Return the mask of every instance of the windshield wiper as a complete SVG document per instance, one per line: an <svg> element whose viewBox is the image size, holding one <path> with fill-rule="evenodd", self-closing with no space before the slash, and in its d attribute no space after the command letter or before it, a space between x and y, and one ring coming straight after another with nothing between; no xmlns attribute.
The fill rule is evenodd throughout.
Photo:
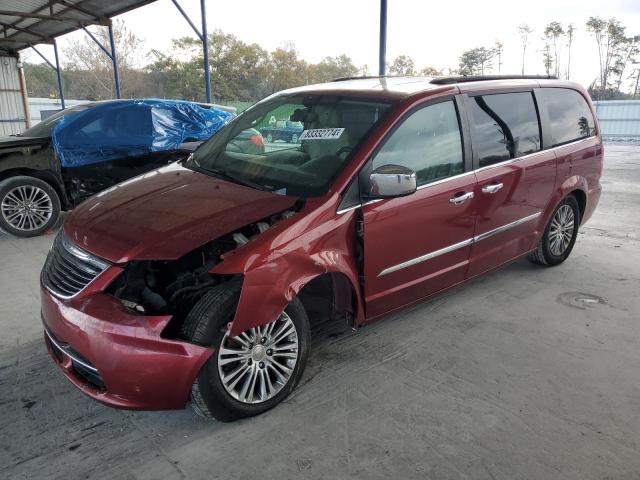
<svg viewBox="0 0 640 480"><path fill-rule="evenodd" d="M225 180L245 186L259 190L266 191L270 191L265 186L237 176L233 174L217 169L213 169L209 168L199 167L199 168L216 176Z"/></svg>

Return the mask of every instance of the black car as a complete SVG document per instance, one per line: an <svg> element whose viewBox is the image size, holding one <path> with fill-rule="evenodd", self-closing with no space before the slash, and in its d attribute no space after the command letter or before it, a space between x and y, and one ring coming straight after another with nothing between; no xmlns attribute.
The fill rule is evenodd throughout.
<svg viewBox="0 0 640 480"><path fill-rule="evenodd" d="M80 105L61 111L19 135L0 139L0 229L17 236L28 237L38 235L56 224L60 211L71 209L90 196L120 182L186 156L233 117L231 113L208 105L169 100L117 100Z"/></svg>

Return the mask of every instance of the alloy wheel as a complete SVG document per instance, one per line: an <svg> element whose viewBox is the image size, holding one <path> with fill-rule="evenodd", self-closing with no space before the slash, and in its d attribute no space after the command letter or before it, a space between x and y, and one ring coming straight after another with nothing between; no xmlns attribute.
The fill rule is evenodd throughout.
<svg viewBox="0 0 640 480"><path fill-rule="evenodd" d="M3 217L7 223L18 230L25 231L31 231L39 229L49 221L53 213L53 202L49 195L42 188L32 185L20 185L8 191L2 200L0 208Z"/></svg>
<svg viewBox="0 0 640 480"><path fill-rule="evenodd" d="M218 353L218 372L224 389L237 401L250 404L262 403L274 397L289 381L294 371L298 358L298 337L296 328L291 318L284 311L277 320L266 325L250 329L236 336L231 337L227 331L222 340Z"/></svg>
<svg viewBox="0 0 640 480"><path fill-rule="evenodd" d="M560 207L555 214L552 220L549 232L549 248L552 254L556 256L562 255L567 249L571 242L574 232L575 222L575 218L573 210L570 206L565 204Z"/></svg>

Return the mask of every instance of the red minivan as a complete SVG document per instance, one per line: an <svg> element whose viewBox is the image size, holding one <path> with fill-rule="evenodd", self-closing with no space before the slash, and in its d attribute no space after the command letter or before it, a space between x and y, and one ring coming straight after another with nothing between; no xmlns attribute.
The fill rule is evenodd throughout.
<svg viewBox="0 0 640 480"><path fill-rule="evenodd" d="M42 316L48 349L68 379L90 397L114 407L151 410L183 408L189 401L198 413L225 421L258 414L280 403L292 390L302 375L309 353L311 322L340 317L357 327L526 255L535 264L552 266L562 263L572 251L579 227L592 215L600 197L603 149L589 95L579 84L543 77L378 77L344 80L292 89L270 96L244 112L185 159L120 184L87 200L68 217L53 244L42 271ZM296 143L270 143L263 152L246 153L235 147L244 132L266 125L271 119L299 122L305 127Z"/></svg>

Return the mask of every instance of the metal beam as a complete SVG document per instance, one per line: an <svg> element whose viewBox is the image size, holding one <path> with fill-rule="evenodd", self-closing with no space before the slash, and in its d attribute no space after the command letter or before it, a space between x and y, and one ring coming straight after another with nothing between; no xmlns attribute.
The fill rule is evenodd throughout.
<svg viewBox="0 0 640 480"><path fill-rule="evenodd" d="M12 16L18 16L21 18L10 25L12 28L21 22L28 18L40 18L40 20L31 25L30 28L40 25L43 22L48 20L72 22L79 26L83 26L95 24L107 26L112 22L109 18L101 18L96 20L94 15L79 5L74 5L72 9L66 0L59 0L67 7L56 14L53 13L53 6L56 0L50 0L48 4L41 7L31 12L7 12L18 14ZM85 11L89 13L92 18L88 19L60 16L67 13L73 9ZM40 12L50 11L48 16ZM6 27L4 31L6 37ZM0 11L6 13L6 11Z"/></svg>
<svg viewBox="0 0 640 480"><path fill-rule="evenodd" d="M118 64L116 51L113 32L113 28L110 24L108 27L111 50L111 54L110 57L112 61L114 73L114 80L115 86L116 98L121 99L120 83L118 69Z"/></svg>
<svg viewBox="0 0 640 480"><path fill-rule="evenodd" d="M31 45L32 50L36 52L44 61L47 65L53 69L56 73L59 95L60 100L62 109L65 110L65 105L63 85L59 60L57 45L56 41L54 39L53 44L55 61L55 65L50 62L35 46Z"/></svg>
<svg viewBox="0 0 640 480"><path fill-rule="evenodd" d="M86 27L82 27L82 28L87 34L97 45L109 58L113 61L111 54L101 43Z"/></svg>
<svg viewBox="0 0 640 480"><path fill-rule="evenodd" d="M202 31L203 54L204 54L203 62L204 72L205 87L206 99L207 103L211 103L211 92L210 71L208 45L208 36L206 18L206 13L205 4L206 0L201 0Z"/></svg>
<svg viewBox="0 0 640 480"><path fill-rule="evenodd" d="M386 50L387 28L387 0L381 0L380 9L380 28L379 35L380 33L379 48L379 75L384 77L386 70Z"/></svg>
<svg viewBox="0 0 640 480"><path fill-rule="evenodd" d="M60 99L61 103L62 110L66 109L65 108L64 92L60 66L58 53L57 42L54 40L53 46L56 65L56 72Z"/></svg>
<svg viewBox="0 0 640 480"><path fill-rule="evenodd" d="M201 16L202 30L198 29L181 6L177 0L172 0L173 3L191 27L203 44L203 61L206 99L207 103L211 103L211 87L209 62L208 41L208 36L206 18L206 8L205 6L206 0L200 0L201 6Z"/></svg>
<svg viewBox="0 0 640 480"><path fill-rule="evenodd" d="M108 30L110 45L110 51L85 27L81 27L87 34L96 44L107 56L112 62L114 73L114 79L116 98L120 99L121 97L120 82L118 68L118 64L113 31L113 27L109 24Z"/></svg>
<svg viewBox="0 0 640 480"><path fill-rule="evenodd" d="M187 14L183 9L177 0L172 0L172 1L178 10L182 15L191 27L201 41L202 42L204 42L203 36L199 29L198 29Z"/></svg>
<svg viewBox="0 0 640 480"><path fill-rule="evenodd" d="M92 18L93 19L109 23L111 23L110 19L103 17L99 17L89 10L78 5L70 2L66 0L53 0L57 3L65 6L69 9L77 11Z"/></svg>
<svg viewBox="0 0 640 480"><path fill-rule="evenodd" d="M3 31L5 34L8 29L16 30L36 37L42 40L44 42L49 43L53 40L49 37L41 34L27 28L21 27L0 21L1 26L5 27Z"/></svg>
<svg viewBox="0 0 640 480"><path fill-rule="evenodd" d="M36 13L13 11L0 10L0 16L12 16L20 18L20 19L33 18L41 20L67 22L90 24L104 24L103 20L87 19L69 17L56 15L54 16Z"/></svg>

